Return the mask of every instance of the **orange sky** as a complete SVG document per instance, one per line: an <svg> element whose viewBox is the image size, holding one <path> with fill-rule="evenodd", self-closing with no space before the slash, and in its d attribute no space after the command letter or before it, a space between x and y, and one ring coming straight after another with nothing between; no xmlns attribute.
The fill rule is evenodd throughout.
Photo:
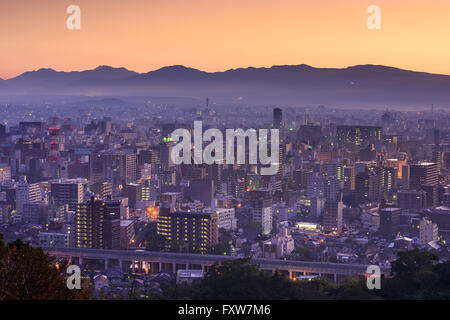
<svg viewBox="0 0 450 320"><path fill-rule="evenodd" d="M231 68L251 66L259 67L281 64L307 64L317 67L343 67L359 64L381 64L420 71L450 74L450 0L444 0L275 0L40 0L0 0L0 78L11 78L25 71L48 67L63 71L91 69L101 65L121 66L140 72L145 72L169 65L180 64L208 71L221 71ZM82 27L81 31L71 31L66 28L66 8L73 3L81 7ZM382 29L378 31L368 30L366 26L366 7L376 3L381 9Z"/></svg>

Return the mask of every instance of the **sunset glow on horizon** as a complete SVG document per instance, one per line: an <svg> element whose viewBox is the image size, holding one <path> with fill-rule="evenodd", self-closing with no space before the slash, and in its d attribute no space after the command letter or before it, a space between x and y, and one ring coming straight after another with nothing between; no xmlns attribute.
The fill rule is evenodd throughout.
<svg viewBox="0 0 450 320"><path fill-rule="evenodd" d="M95 68L100 65L123 67L138 72L146 72L170 65L183 65L210 72L242 67L269 67L273 65L289 65L306 64L316 67L340 68L360 64L375 64L431 73L450 74L450 0L413 0L408 2L393 0L347 0L343 1L323 0L319 1L287 0L232 0L226 1L184 0L159 1L153 0L107 1L69 0L44 0L38 1L16 0L0 0L0 58L0 78L8 79L27 71L43 68L52 68L59 71L77 71ZM77 4L81 9L81 30L70 30L66 29L67 6ZM381 30L370 30L366 27L367 7L374 4L381 8Z"/></svg>

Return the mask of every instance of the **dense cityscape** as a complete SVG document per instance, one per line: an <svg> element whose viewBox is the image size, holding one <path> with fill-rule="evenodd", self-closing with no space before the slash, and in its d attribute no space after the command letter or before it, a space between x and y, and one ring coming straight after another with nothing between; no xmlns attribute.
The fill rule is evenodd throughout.
<svg viewBox="0 0 450 320"><path fill-rule="evenodd" d="M387 278L399 252L416 249L432 253L442 262L447 260L450 219L450 200L449 179L450 157L449 112L432 108L421 112L378 110L341 110L319 106L301 108L222 105L208 98L196 106L144 102L123 108L124 101L111 99L95 100L77 108L62 105L0 105L0 113L6 115L0 128L0 232L7 244L20 239L34 247L41 247L60 264L72 263L82 266L84 276L93 288L91 297L128 298L132 289L140 288L136 298L145 298L152 294L164 295L164 288L172 284L190 284L204 277L214 264L248 257L263 269L280 272L293 280L327 279L338 284L349 275L363 278L368 265L377 265ZM216 163L212 164L173 164L171 152L176 144L171 135L178 127L193 130L194 121L202 120L204 129L215 128L224 131L228 128L254 129L273 128L280 130L279 167L276 175L260 175L261 164Z"/></svg>

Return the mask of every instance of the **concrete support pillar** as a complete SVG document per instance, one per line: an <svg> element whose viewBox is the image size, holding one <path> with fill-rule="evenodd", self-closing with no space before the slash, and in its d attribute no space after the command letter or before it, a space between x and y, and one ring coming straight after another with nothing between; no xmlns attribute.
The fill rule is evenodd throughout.
<svg viewBox="0 0 450 320"><path fill-rule="evenodd" d="M123 268L122 261L123 260L119 259L119 266L120 272L123 272Z"/></svg>
<svg viewBox="0 0 450 320"><path fill-rule="evenodd" d="M80 256L79 255L78 261L80 268L83 266L83 258Z"/></svg>
<svg viewBox="0 0 450 320"><path fill-rule="evenodd" d="M108 269L109 265L109 259L105 258L104 262L105 264L105 271Z"/></svg>
<svg viewBox="0 0 450 320"><path fill-rule="evenodd" d="M334 283L337 284L337 274L332 275L334 276Z"/></svg>
<svg viewBox="0 0 450 320"><path fill-rule="evenodd" d="M293 271L291 270L287 271L289 272L289 278L292 279L293 279Z"/></svg>
<svg viewBox="0 0 450 320"><path fill-rule="evenodd" d="M176 263L172 263L172 273L175 274L176 274L177 270L176 269Z"/></svg>

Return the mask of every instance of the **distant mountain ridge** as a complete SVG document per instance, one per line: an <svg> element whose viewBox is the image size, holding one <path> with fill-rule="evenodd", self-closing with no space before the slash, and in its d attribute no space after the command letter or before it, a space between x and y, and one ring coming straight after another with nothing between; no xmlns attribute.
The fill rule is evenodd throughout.
<svg viewBox="0 0 450 320"><path fill-rule="evenodd" d="M337 106L382 107L390 106L427 107L432 104L442 108L450 108L450 76L423 72L418 72L380 65L358 65L345 68L317 68L304 64L298 65L281 65L257 68L253 67L232 69L221 72L207 72L179 65L169 66L145 73L139 73L123 68L115 68L108 66L100 66L92 70L65 72L45 68L34 71L28 71L14 78L0 81L0 95L7 96L35 94L54 95L68 94L97 96L108 95L149 95L180 96L196 98L210 96L218 101L254 104L320 104Z"/></svg>

